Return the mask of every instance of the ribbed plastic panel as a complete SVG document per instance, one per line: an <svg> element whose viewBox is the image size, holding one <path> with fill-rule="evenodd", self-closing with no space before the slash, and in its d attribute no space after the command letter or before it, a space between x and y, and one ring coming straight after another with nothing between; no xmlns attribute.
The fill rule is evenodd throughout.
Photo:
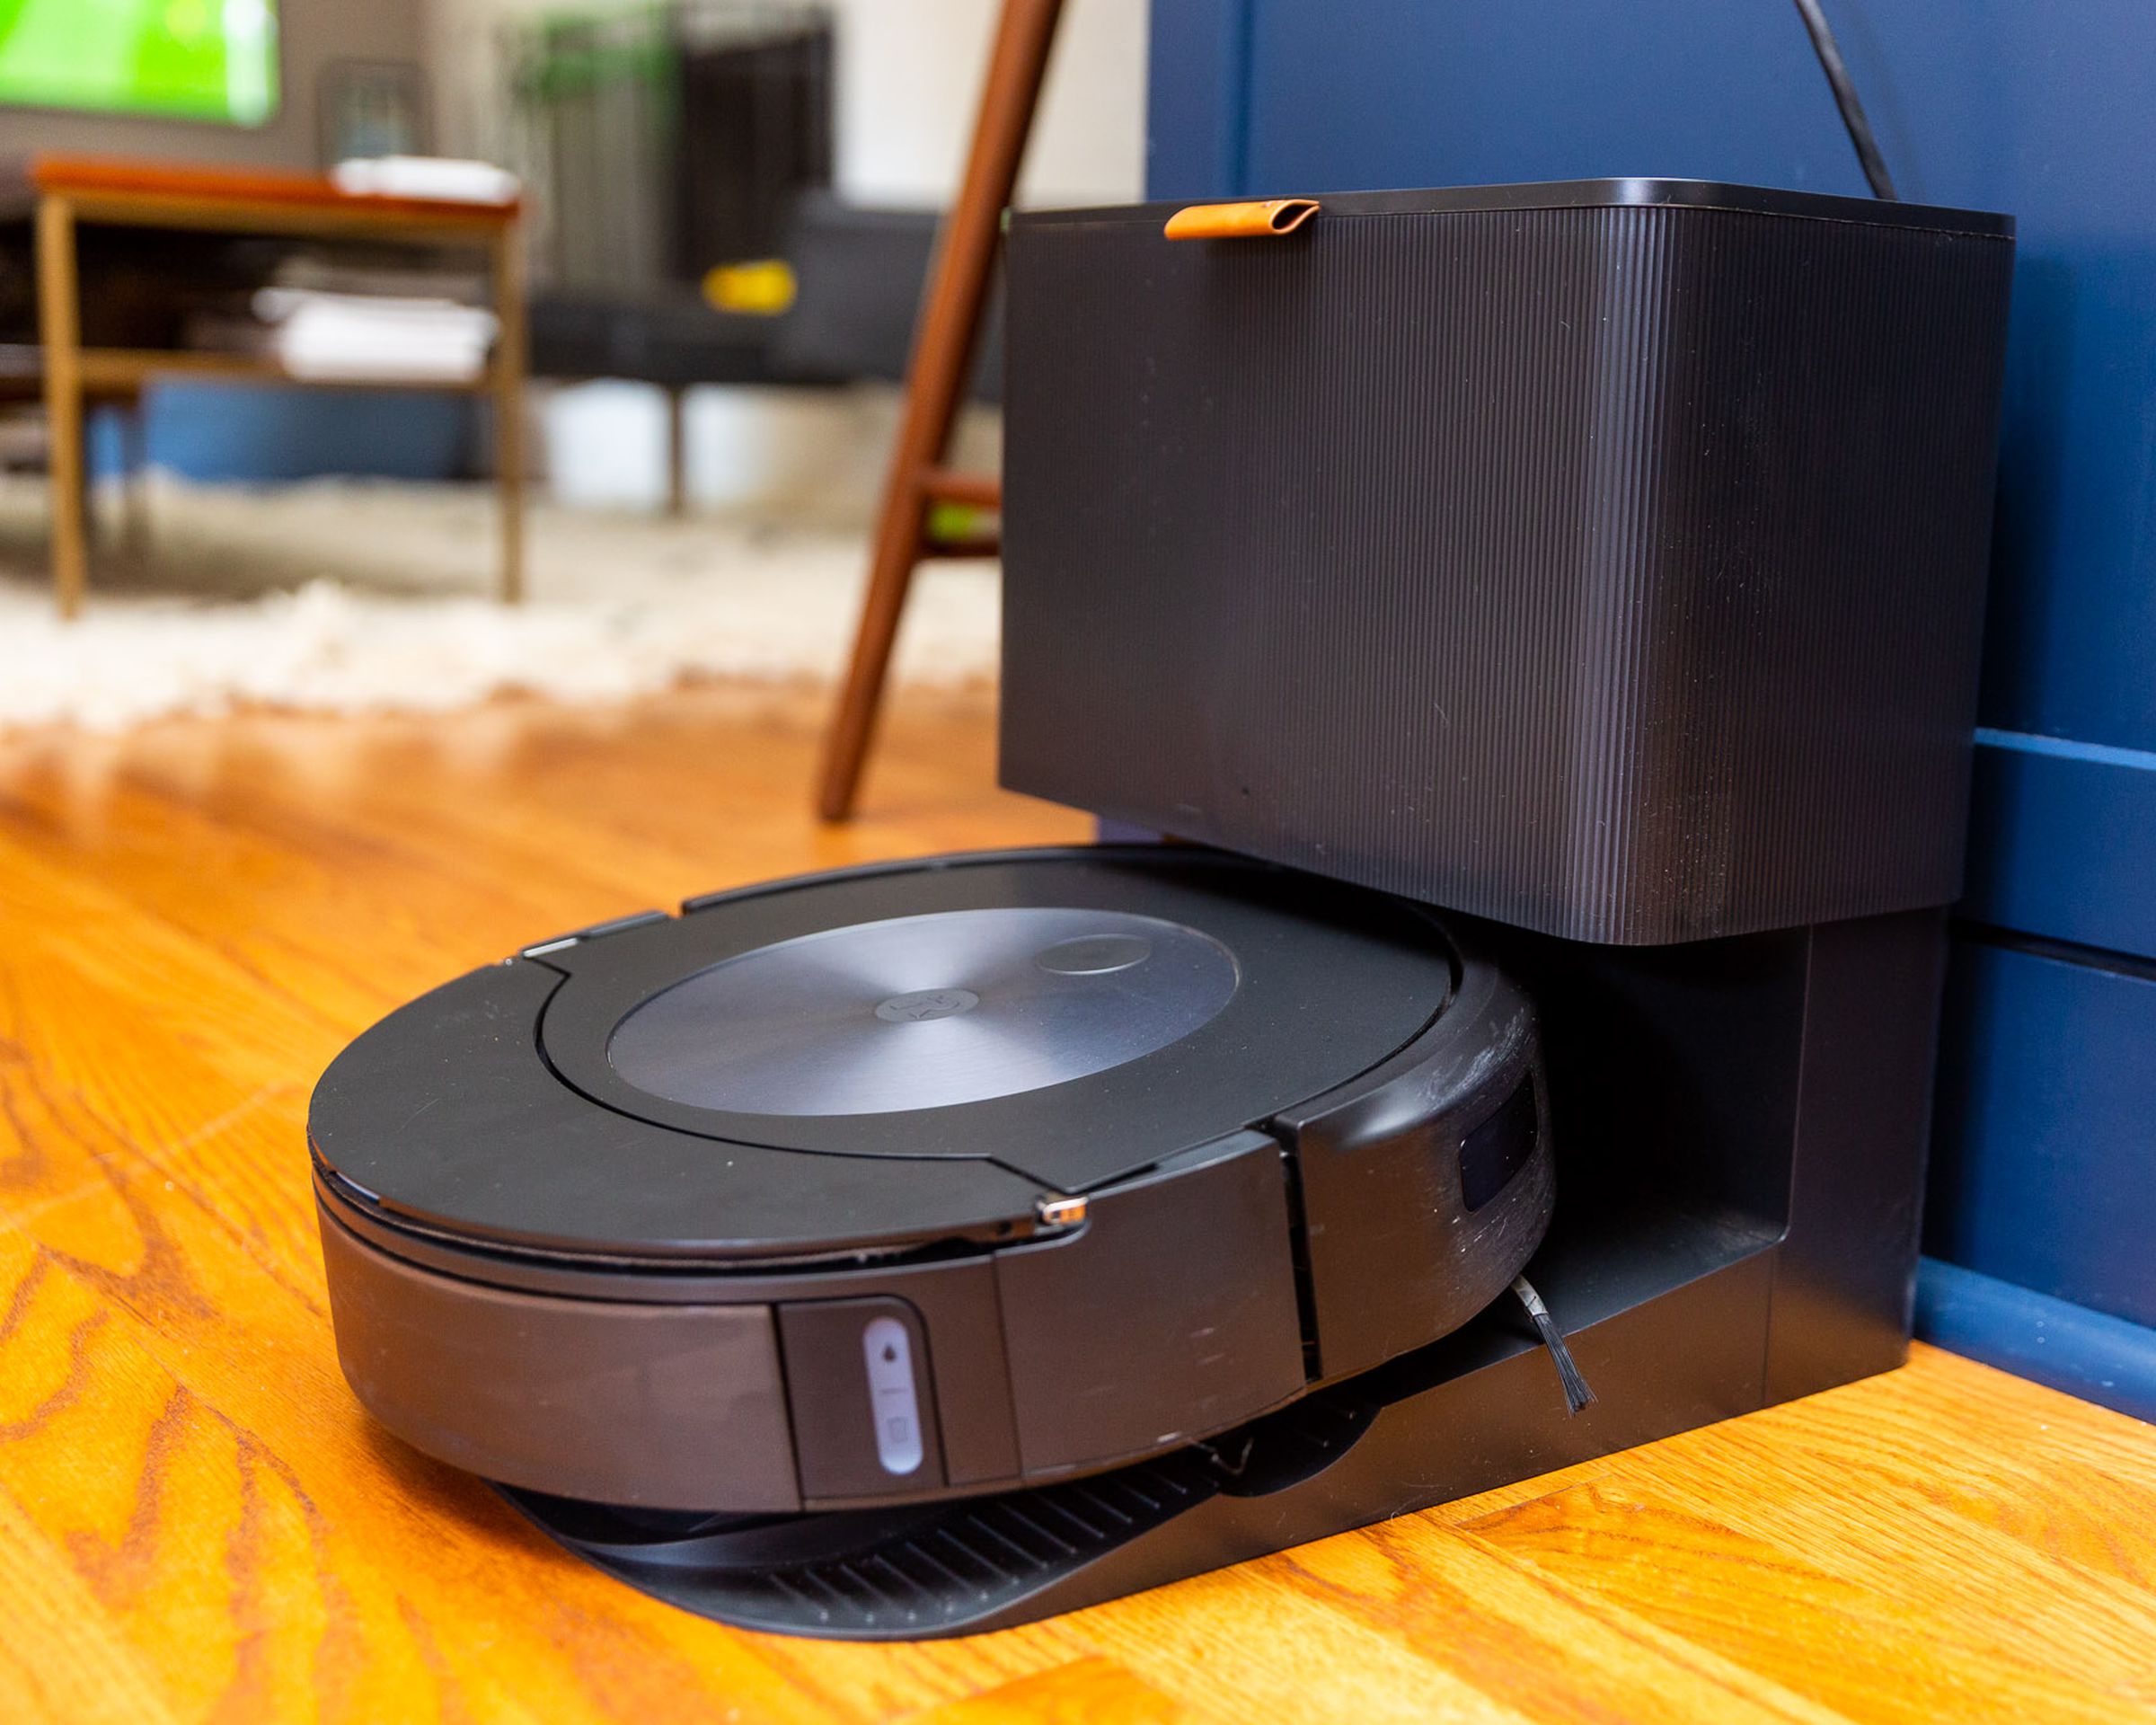
<svg viewBox="0 0 2156 1725"><path fill-rule="evenodd" d="M1290 240L1167 243L1154 210L1020 217L1011 233L1002 778L1012 787L1165 831L1544 932L1612 943L1672 942L1938 904L1958 894L2010 265L2010 240L1953 228L1706 207L1444 208L1360 214L1345 199Z"/></svg>
<svg viewBox="0 0 2156 1725"><path fill-rule="evenodd" d="M1188 1450L1084 1481L897 1512L811 1515L711 1533L622 1543L603 1508L507 1491L510 1501L559 1540L605 1570L675 1604L738 1626L834 1639L888 1640L946 1634L988 1622L1180 1516L1221 1490L1220 1473L1204 1452Z"/></svg>
<svg viewBox="0 0 2156 1725"><path fill-rule="evenodd" d="M1214 1544L1222 1535L1187 1536L1178 1522L1219 1496L1265 1498L1317 1475L1346 1455L1370 1429L1383 1404L1365 1383L1338 1384L1215 1440L1082 1479L1005 1493L886 1509L828 1510L773 1517L703 1517L623 1509L498 1487L515 1507L566 1547L630 1584L692 1611L742 1627L833 1639L886 1641L946 1635L1025 1622L1233 1560L1236 1552Z"/></svg>

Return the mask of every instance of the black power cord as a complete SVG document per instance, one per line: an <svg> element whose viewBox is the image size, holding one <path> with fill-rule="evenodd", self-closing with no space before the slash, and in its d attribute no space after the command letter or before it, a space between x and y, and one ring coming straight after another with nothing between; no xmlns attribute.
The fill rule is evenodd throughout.
<svg viewBox="0 0 2156 1725"><path fill-rule="evenodd" d="M1794 0L1830 84L1845 127L1874 196L1886 201L1898 199L1893 181L1825 17L1817 0Z"/></svg>

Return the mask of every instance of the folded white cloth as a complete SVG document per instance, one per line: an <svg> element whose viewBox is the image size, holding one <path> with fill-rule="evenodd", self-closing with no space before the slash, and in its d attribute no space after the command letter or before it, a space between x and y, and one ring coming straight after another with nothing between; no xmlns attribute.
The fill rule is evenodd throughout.
<svg viewBox="0 0 2156 1725"><path fill-rule="evenodd" d="M378 158L355 158L338 164L331 173L339 190L350 194L499 205L512 203L520 193L518 176L492 164L473 160L388 155Z"/></svg>
<svg viewBox="0 0 2156 1725"><path fill-rule="evenodd" d="M314 381L472 382L481 376L499 323L492 312L446 299L339 294L314 290L272 288L259 291L252 301L256 315L271 327L270 349L291 376Z"/></svg>

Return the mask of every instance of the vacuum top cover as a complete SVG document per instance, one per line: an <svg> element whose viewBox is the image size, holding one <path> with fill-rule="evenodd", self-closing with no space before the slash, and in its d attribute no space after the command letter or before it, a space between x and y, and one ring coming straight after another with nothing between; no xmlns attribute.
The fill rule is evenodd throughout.
<svg viewBox="0 0 2156 1725"><path fill-rule="evenodd" d="M1226 947L1197 930L1157 917L1079 908L1004 906L898 916L794 938L722 962L665 990L625 1018L610 1040L609 1063L627 1082L655 1095L706 1108L781 1115L856 1115L948 1107L1046 1088L1148 1056L1198 1030L1227 1006L1238 986L1237 963Z"/></svg>
<svg viewBox="0 0 2156 1725"><path fill-rule="evenodd" d="M1082 1193L1260 1120L1364 1073L1417 1035L1445 1006L1455 981L1452 951L1434 921L1411 908L1238 860L1155 850L991 856L780 882L539 947L438 988L376 1025L332 1066L316 1095L310 1128L323 1173L346 1203L503 1251L727 1261L908 1250L943 1237L1006 1238L1030 1230L1040 1195Z"/></svg>

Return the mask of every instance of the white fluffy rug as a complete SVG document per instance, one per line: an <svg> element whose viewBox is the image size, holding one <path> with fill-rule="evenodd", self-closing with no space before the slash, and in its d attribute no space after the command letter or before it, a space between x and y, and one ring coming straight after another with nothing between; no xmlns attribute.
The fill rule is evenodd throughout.
<svg viewBox="0 0 2156 1725"><path fill-rule="evenodd" d="M0 482L0 730L61 723L109 731L165 714L216 712L243 703L334 712L448 710L513 690L571 702L614 702L693 677L831 678L844 663L865 575L864 536L847 527L601 512L535 502L526 521L528 600L513 610L491 601L497 521L488 488L329 482L257 491L187 486L155 476L148 484L145 544L121 548L116 499L108 495L85 615L71 625L56 620L45 570L43 484L25 478ZM923 568L898 643L899 679L953 685L994 676L1000 616L994 565L950 562Z"/></svg>

